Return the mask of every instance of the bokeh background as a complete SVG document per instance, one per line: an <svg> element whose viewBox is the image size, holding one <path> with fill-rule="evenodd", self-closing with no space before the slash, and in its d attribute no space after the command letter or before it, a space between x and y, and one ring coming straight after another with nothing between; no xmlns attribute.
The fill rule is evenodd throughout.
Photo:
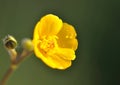
<svg viewBox="0 0 120 85"><path fill-rule="evenodd" d="M74 25L78 35L77 36L79 42L79 46L77 52L76 50L76 55L77 57L75 61L73 61L73 65L68 69L63 71L55 70L48 67L40 60L36 58L34 54L32 54L29 58L24 61L11 77L8 82L7 85L120 85L120 25L120 12L119 14L120 8L120 0L0 0L0 80L8 68L10 63L10 59L6 51L3 46L2 40L7 34L11 34L18 40L19 46L22 39L27 37L32 39L33 30L35 25L40 18L46 14L50 13L55 14L60 17L64 21Z"/></svg>

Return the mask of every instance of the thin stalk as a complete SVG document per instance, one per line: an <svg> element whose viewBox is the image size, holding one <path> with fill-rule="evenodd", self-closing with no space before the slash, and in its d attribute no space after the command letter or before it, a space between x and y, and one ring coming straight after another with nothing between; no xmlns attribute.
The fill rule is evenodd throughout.
<svg viewBox="0 0 120 85"><path fill-rule="evenodd" d="M2 81L1 79L0 85L5 85L8 80L12 74L15 70L12 66L7 70L7 71L3 77Z"/></svg>
<svg viewBox="0 0 120 85"><path fill-rule="evenodd" d="M30 51L22 50L24 51L20 54L22 55L17 56L17 57L14 62L13 60L9 68L3 77L3 78L0 83L0 85L6 85L6 83L10 77L16 69L21 62L29 55L33 52L32 51L28 52Z"/></svg>

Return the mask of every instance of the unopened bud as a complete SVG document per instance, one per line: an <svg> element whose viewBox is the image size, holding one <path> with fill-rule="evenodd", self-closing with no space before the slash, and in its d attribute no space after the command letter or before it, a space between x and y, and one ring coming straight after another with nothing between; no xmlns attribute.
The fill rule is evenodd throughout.
<svg viewBox="0 0 120 85"><path fill-rule="evenodd" d="M3 40L4 46L8 49L12 49L16 48L17 44L17 43L16 39L12 36L11 35L7 35Z"/></svg>
<svg viewBox="0 0 120 85"><path fill-rule="evenodd" d="M31 39L26 38L22 40L22 45L25 50L32 51L33 50L33 46L32 41Z"/></svg>

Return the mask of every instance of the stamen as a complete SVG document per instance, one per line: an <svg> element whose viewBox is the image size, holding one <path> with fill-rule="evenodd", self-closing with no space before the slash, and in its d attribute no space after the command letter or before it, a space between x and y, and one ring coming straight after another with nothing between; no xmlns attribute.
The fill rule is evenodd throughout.
<svg viewBox="0 0 120 85"><path fill-rule="evenodd" d="M43 37L41 40L40 45L40 49L41 49L46 53L47 53L51 50L52 50L57 46L56 41L56 37L54 36L50 36L46 37Z"/></svg>

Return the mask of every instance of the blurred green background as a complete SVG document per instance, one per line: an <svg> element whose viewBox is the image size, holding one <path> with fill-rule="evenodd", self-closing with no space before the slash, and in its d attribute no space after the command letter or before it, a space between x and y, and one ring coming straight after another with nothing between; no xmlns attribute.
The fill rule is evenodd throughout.
<svg viewBox="0 0 120 85"><path fill-rule="evenodd" d="M40 18L44 15L50 13L56 14L58 16L64 21L74 25L78 34L77 37L79 42L79 46L77 51L76 52L77 57L75 61L73 61L73 65L68 69L63 71L55 70L48 67L40 60L36 58L34 54L31 55L28 59L24 61L11 77L8 82L7 85L120 85L120 25L120 12L119 14L120 6L120 0L0 0L0 55L0 80L8 68L10 63L10 59L6 51L3 46L2 40L7 34L11 34L12 35L18 40L20 46L20 42L23 38L27 37L32 39L33 30L35 25Z"/></svg>

